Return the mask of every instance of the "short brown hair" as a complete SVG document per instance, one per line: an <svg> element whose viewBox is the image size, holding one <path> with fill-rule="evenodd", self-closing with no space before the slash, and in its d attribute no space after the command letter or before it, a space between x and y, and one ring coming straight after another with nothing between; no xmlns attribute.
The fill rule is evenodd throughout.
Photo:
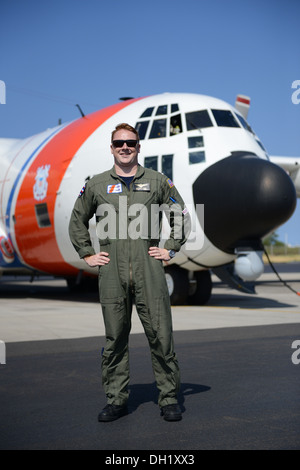
<svg viewBox="0 0 300 470"><path fill-rule="evenodd" d="M111 141L112 142L114 138L114 134L118 131L124 129L134 133L136 136L138 143L139 141L139 135L136 129L130 125L126 123L122 123L118 125L117 125L114 131L112 132Z"/></svg>

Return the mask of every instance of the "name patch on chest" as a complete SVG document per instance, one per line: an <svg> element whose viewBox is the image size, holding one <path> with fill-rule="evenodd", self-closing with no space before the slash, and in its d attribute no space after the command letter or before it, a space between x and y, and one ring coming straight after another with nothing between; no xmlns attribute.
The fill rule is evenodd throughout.
<svg viewBox="0 0 300 470"><path fill-rule="evenodd" d="M107 188L107 192L108 194L117 193L122 193L122 184L120 183L118 184L108 185Z"/></svg>
<svg viewBox="0 0 300 470"><path fill-rule="evenodd" d="M133 191L142 191L149 192L150 190L150 183L134 183L133 186Z"/></svg>

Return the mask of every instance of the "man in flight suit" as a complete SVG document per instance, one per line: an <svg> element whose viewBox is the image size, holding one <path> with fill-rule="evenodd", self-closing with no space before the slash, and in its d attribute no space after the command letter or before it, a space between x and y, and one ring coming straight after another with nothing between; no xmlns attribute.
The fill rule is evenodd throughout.
<svg viewBox="0 0 300 470"><path fill-rule="evenodd" d="M127 413L129 372L128 340L131 327L131 316L133 299L150 346L152 365L159 393L158 403L165 421L176 421L182 418L177 399L180 383L179 367L174 350L170 301L162 262L170 260L186 240L189 217L183 201L171 180L159 172L144 168L138 164L138 155L140 148L138 132L128 124L121 124L112 132L111 149L114 159L114 165L112 169L91 178L75 203L72 213L69 228L70 239L79 255L91 267L99 267L99 292L105 326L106 342L102 357L102 381L108 403L98 416L98 421L111 421L117 419ZM153 223L153 208L160 207L169 209L169 221L171 232L163 248L159 247L161 220L161 212L157 224ZM89 220L96 214L100 252L96 253L92 246L88 230ZM134 217L138 211L143 217Z"/></svg>

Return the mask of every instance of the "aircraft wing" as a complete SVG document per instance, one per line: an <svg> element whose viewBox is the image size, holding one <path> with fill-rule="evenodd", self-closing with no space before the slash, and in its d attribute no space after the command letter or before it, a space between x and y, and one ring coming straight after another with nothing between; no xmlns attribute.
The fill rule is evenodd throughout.
<svg viewBox="0 0 300 470"><path fill-rule="evenodd" d="M300 198L300 157L295 157L275 156L270 156L270 161L275 164L276 164L285 170L290 176L294 184L296 189L297 197Z"/></svg>

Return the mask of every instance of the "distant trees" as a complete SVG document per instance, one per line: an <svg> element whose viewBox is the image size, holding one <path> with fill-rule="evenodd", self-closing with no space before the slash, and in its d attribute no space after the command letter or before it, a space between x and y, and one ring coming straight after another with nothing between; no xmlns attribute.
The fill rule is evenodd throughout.
<svg viewBox="0 0 300 470"><path fill-rule="evenodd" d="M283 241L278 240L279 235L275 232L274 232L262 240L264 241L263 242L266 247L274 246L278 247L282 247L285 246L285 243L281 242Z"/></svg>

